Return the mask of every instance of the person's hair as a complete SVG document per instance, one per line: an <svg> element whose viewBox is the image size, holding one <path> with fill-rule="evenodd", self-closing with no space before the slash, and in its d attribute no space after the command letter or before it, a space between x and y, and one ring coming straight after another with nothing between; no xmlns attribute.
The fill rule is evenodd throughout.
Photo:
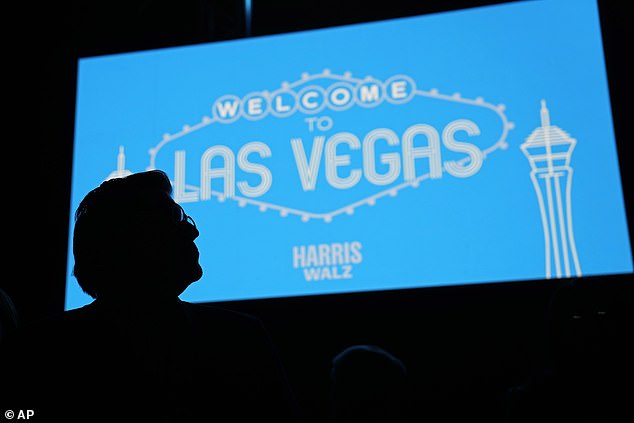
<svg viewBox="0 0 634 423"><path fill-rule="evenodd" d="M140 234L147 233L151 221L148 217L156 207L170 200L172 193L172 185L166 173L160 170L151 170L105 181L86 195L79 205L75 213L75 223L73 235L73 247L74 261L73 274L83 291L95 299L105 283L115 284L119 272L134 269L134 259L137 251Z"/></svg>

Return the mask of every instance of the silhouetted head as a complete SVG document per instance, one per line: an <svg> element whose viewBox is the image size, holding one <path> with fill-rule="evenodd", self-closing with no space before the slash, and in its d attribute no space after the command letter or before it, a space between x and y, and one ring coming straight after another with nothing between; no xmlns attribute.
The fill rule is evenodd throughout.
<svg viewBox="0 0 634 423"><path fill-rule="evenodd" d="M164 171L154 170L108 180L87 194L76 210L73 238L73 252L75 260L73 273L82 289L93 298L160 297L175 297L181 294L189 285L202 277L202 270L198 261L199 253L194 241L199 234L193 222L172 198L172 186Z"/></svg>
<svg viewBox="0 0 634 423"><path fill-rule="evenodd" d="M333 421L338 422L402 422L406 420L407 396L406 368L400 360L380 347L372 345L355 345L344 350L333 359L331 370Z"/></svg>

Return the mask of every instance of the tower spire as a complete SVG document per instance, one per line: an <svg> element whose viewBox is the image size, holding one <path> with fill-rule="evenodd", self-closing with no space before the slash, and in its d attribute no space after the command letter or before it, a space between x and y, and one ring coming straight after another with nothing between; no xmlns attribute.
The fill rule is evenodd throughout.
<svg viewBox="0 0 634 423"><path fill-rule="evenodd" d="M541 111L540 109L541 125L543 127L549 127L550 125L550 120L549 111L547 107L546 106L546 102L543 98L541 101Z"/></svg>
<svg viewBox="0 0 634 423"><path fill-rule="evenodd" d="M125 157L124 148L121 144L121 146L119 146L119 152L117 158L117 171L122 173L125 169Z"/></svg>
<svg viewBox="0 0 634 423"><path fill-rule="evenodd" d="M130 175L132 172L125 168L125 154L123 144L119 148L117 158L117 166L116 170L112 171L106 179L106 180L123 177Z"/></svg>

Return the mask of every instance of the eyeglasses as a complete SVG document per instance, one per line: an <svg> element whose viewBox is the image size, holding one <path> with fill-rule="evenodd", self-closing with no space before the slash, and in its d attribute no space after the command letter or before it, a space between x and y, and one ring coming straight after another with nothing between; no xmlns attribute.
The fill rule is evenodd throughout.
<svg viewBox="0 0 634 423"><path fill-rule="evenodd" d="M195 228L197 227L196 226L195 222L192 217L186 214L183 208L179 204L175 203L175 213L176 211L175 220L179 223L188 223L194 227Z"/></svg>

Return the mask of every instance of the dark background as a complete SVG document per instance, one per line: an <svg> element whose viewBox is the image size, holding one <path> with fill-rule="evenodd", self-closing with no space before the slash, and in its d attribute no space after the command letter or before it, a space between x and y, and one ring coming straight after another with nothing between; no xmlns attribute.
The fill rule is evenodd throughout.
<svg viewBox="0 0 634 423"><path fill-rule="evenodd" d="M503 1L466 0L420 1L391 0L383 2L340 0L253 0L251 22L246 21L244 3L237 0L154 1L150 0L100 0L94 1L24 2L3 8L5 38L2 67L5 75L3 137L5 171L4 268L1 285L13 299L24 323L63 310L73 137L76 62L81 57L208 42L362 22L492 4ZM444 416L446 421L476 418L499 419L503 412L502 400L505 389L524 380L530 372L547 362L544 318L551 296L565 281L518 281L505 283L237 302L222 305L259 315L268 326L288 368L290 378L309 422L322 420L327 400L330 359L344 347L361 342L381 345L403 360L412 375L414 396L435 416ZM631 152L628 122L631 64L631 7L625 2L599 0L609 84L629 222L632 216ZM578 279L598 296L612 292L632 305L632 274Z"/></svg>

